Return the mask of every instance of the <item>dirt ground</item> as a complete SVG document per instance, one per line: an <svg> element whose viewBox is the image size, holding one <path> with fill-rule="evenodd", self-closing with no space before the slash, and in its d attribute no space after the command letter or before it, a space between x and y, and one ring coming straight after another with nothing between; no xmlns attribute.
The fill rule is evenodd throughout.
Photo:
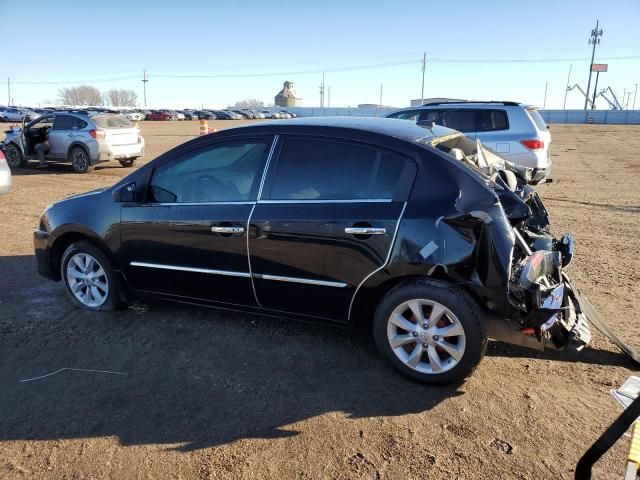
<svg viewBox="0 0 640 480"><path fill-rule="evenodd" d="M13 190L0 198L0 478L113 479L365 478L570 479L578 458L621 411L609 392L639 369L597 331L591 347L577 354L550 351L539 353L494 342L474 375L462 385L437 389L414 384L397 375L376 352L369 336L326 326L161 303L132 308L124 312L97 314L78 310L67 301L62 286L37 276L31 237L44 207L69 195L112 184L131 171L116 164L104 164L88 175L77 175L65 164L44 172L26 168L15 172ZM640 242L640 126L552 126L555 182L538 188L552 216L554 233L575 232L578 252L568 272L622 338L639 350ZM145 161L198 134L198 122L148 122L140 124L148 145ZM622 478L629 440L623 439L596 465L595 478ZM122 374L68 370L39 380L19 382L64 368L103 370ZM241 123L218 121L211 125L221 129Z"/></svg>

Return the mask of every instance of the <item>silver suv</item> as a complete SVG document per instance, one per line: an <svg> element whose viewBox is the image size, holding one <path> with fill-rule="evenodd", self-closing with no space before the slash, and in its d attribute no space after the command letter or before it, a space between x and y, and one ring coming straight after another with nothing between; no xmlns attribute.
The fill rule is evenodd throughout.
<svg viewBox="0 0 640 480"><path fill-rule="evenodd" d="M48 139L50 149L45 159L58 162L70 162L77 173L85 173L91 171L97 163L116 159L124 167L132 167L137 159L144 154L145 143L139 129L124 116L108 113L76 111L59 111L44 115L28 123L23 122L22 127L14 127L6 133L6 138L0 145L5 154L8 164L13 168L26 166L28 160L36 157L35 146Z"/></svg>
<svg viewBox="0 0 640 480"><path fill-rule="evenodd" d="M535 107L514 102L500 102L450 101L446 102L427 103L421 106L403 109L392 112L386 117L416 121L419 124L429 124L433 123L457 130L469 137L478 140L513 163L532 168L532 183L539 183L549 177L551 166L550 150L551 136L545 123Z"/></svg>

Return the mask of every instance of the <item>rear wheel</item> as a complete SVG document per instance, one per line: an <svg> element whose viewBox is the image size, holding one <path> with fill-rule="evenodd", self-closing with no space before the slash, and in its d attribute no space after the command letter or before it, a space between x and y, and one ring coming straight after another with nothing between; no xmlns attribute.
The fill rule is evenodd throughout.
<svg viewBox="0 0 640 480"><path fill-rule="evenodd" d="M76 173L87 173L93 170L94 166L91 165L89 156L85 149L81 147L74 147L71 151L69 155L73 168Z"/></svg>
<svg viewBox="0 0 640 480"><path fill-rule="evenodd" d="M377 307L374 320L374 336L378 349L400 373L414 380L435 385L451 383L465 379L478 364L484 355L487 345L487 337L481 311L473 299L465 293L443 282L431 280L420 280L414 282L402 284L388 292Z"/></svg>
<svg viewBox="0 0 640 480"><path fill-rule="evenodd" d="M18 146L13 143L9 143L4 149L6 160L10 167L16 168L20 168L26 166L26 160L24 156Z"/></svg>
<svg viewBox="0 0 640 480"><path fill-rule="evenodd" d="M120 163L122 167L128 168L136 165L138 160L138 156L133 158L129 158L121 160L119 160L119 164Z"/></svg>

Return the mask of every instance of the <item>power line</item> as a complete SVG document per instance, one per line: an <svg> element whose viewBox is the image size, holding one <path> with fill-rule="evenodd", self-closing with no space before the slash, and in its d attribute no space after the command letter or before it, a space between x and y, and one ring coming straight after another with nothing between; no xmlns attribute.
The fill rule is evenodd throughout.
<svg viewBox="0 0 640 480"><path fill-rule="evenodd" d="M193 79L204 78L209 79L222 78L255 78L275 76L318 74L325 72L342 72L381 68L396 66L421 64L423 59L416 59L394 62L390 62L321 69L289 71L282 71L255 73L219 74L152 74L151 78L158 79L162 78L171 79ZM525 59L461 59L429 58L430 63L454 64L459 63L464 64L469 63L473 64L510 63L556 63L586 61L591 59L588 57L575 57L571 58L561 58L551 59L547 58ZM11 84L30 85L63 85L83 83L100 83L130 80L139 80L139 76L135 75L128 76L50 81L11 80ZM617 56L605 57L600 60L631 60L640 59L640 55L632 55L630 56Z"/></svg>

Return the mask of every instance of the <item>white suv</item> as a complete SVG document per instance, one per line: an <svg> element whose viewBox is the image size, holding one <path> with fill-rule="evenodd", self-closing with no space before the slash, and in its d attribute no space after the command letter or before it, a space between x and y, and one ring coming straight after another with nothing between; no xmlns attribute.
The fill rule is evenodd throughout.
<svg viewBox="0 0 640 480"><path fill-rule="evenodd" d="M471 138L480 140L483 144L513 163L533 168L532 183L539 183L549 177L551 166L550 150L551 136L545 123L535 107L514 102L495 102L456 101L430 103L417 107L406 108L392 112L386 117L410 120L420 123L433 123L457 130Z"/></svg>

